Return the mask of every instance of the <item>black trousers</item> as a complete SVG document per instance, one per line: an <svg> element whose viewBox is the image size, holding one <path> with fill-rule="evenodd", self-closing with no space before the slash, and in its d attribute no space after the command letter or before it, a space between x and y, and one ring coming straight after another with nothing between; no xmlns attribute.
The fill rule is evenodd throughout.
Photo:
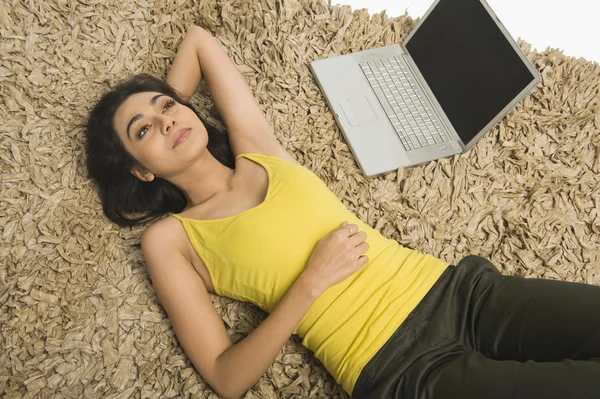
<svg viewBox="0 0 600 399"><path fill-rule="evenodd" d="M488 399L600 399L600 286L571 282L502 275L489 260L476 256L467 256L456 265L449 266L427 294L386 343L364 367L354 387L352 398L453 399L483 398Z"/></svg>

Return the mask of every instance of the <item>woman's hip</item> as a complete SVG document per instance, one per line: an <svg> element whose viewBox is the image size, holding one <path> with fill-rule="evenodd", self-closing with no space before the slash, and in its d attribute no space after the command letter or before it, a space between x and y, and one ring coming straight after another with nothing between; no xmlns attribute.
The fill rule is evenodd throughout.
<svg viewBox="0 0 600 399"><path fill-rule="evenodd" d="M420 375L410 375L411 386L419 386L419 380L423 380L431 370L465 350L463 342L467 333L465 319L469 316L468 304L478 299L473 297L476 293L475 288L482 274L491 272L501 276L500 272L487 260L478 256L466 256L456 266L450 265L390 338L365 366L359 375L352 394L352 398L414 397L415 392L407 392L412 390L403 377L409 368L416 363L422 364L419 368Z"/></svg>

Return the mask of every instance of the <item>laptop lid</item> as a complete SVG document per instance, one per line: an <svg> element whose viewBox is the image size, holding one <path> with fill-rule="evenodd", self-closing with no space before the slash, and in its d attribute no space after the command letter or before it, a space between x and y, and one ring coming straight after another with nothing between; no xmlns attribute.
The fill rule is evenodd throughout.
<svg viewBox="0 0 600 399"><path fill-rule="evenodd" d="M465 145L464 151L468 150L526 95L530 92L542 78L484 0L437 0L418 23L403 45L422 77L429 87L426 91L429 95L433 94L452 126Z"/></svg>

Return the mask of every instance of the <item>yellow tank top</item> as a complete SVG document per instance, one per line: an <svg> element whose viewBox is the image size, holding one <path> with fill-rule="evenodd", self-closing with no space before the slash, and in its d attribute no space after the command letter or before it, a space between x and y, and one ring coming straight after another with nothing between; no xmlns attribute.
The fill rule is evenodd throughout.
<svg viewBox="0 0 600 399"><path fill-rule="evenodd" d="M328 288L313 304L293 332L302 338L302 343L313 352L344 390L350 394L363 367L384 344L429 290L449 264L432 256L401 246L397 241L387 238L355 216L335 195L324 182L308 168L278 157L259 154L238 154L262 165L268 174L269 184L265 200L257 206L233 216L212 220L196 220L173 214L182 224L194 248L207 267L217 294L254 304L267 312L272 311L304 269L317 242L346 220L356 225L367 234L369 262L360 270L341 282Z"/></svg>

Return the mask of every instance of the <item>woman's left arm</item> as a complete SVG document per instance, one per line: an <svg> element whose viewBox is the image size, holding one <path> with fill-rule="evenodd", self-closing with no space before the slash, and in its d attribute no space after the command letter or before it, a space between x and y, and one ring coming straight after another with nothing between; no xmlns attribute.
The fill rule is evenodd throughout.
<svg viewBox="0 0 600 399"><path fill-rule="evenodd" d="M181 94L183 103L189 103L189 101L197 89L202 79L202 74L199 60L197 50L199 31L200 27L192 24L188 30L178 49L176 55L167 75L166 81L169 85L177 90Z"/></svg>

